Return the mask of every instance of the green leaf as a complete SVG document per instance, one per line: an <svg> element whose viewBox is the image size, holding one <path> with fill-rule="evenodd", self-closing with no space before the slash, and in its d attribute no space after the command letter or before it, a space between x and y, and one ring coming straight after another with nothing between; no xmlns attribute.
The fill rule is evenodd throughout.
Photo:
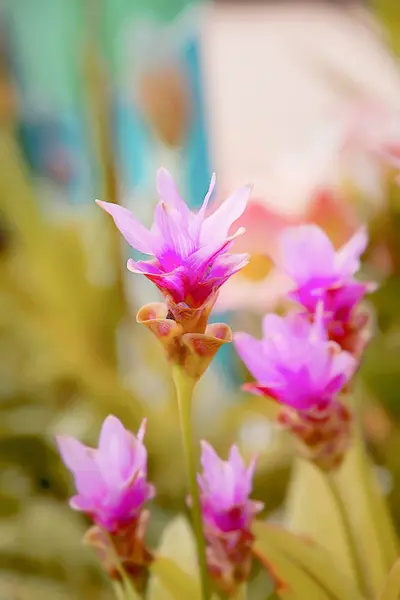
<svg viewBox="0 0 400 600"><path fill-rule="evenodd" d="M257 539L253 547L253 553L258 560L273 577L277 583L275 594L282 600L297 600L301 599L314 600L332 600L332 596L329 595L318 582L313 579L307 572L287 557L283 551L276 546L266 537L263 535Z"/></svg>
<svg viewBox="0 0 400 600"><path fill-rule="evenodd" d="M349 452L344 464L337 476L339 489L347 509L369 593L375 597L381 590L389 570L397 557L397 540L385 502L374 479L360 436L357 434L353 447ZM288 500L288 524L293 531L310 536L331 554L336 566L355 583L355 577L351 567L351 562L343 530L341 518L323 473L313 465L304 461L299 461L295 470Z"/></svg>
<svg viewBox="0 0 400 600"><path fill-rule="evenodd" d="M313 542L297 536L283 529L277 527L268 523L256 522L252 528L257 540L261 539L274 546L285 555L285 557L302 569L327 592L330 598L340 600L362 600L362 597L350 579L343 574L332 562L331 558L325 550Z"/></svg>
<svg viewBox="0 0 400 600"><path fill-rule="evenodd" d="M189 598L195 600L201 600L200 588L198 582L171 559L162 557L157 557L150 567L151 573L158 578L161 585L154 591L154 585L152 592L148 597L152 600L159 598L165 599L165 592L167 592L172 599L177 600L185 600ZM158 589L162 594L158 594Z"/></svg>
<svg viewBox="0 0 400 600"><path fill-rule="evenodd" d="M379 595L379 600L399 600L400 596L400 560L397 560L389 574L385 583L384 588L380 596Z"/></svg>
<svg viewBox="0 0 400 600"><path fill-rule="evenodd" d="M200 599L200 588L195 545L192 532L186 519L182 516L178 516L169 523L165 529L157 553L157 557L150 569L152 574L149 584L148 600L186 600L187 598Z"/></svg>

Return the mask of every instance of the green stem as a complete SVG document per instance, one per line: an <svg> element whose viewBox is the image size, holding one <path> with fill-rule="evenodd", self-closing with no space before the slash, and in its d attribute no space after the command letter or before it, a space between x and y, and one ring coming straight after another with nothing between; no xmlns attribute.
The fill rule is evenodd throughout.
<svg viewBox="0 0 400 600"><path fill-rule="evenodd" d="M139 599L139 595L134 588L131 582L124 569L123 568L121 573L124 585L125 596L125 600L137 600Z"/></svg>
<svg viewBox="0 0 400 600"><path fill-rule="evenodd" d="M126 600L125 597L125 595L120 583L113 581L112 583L116 598L118 599L116 600Z"/></svg>
<svg viewBox="0 0 400 600"><path fill-rule="evenodd" d="M356 542L352 532L351 522L344 502L335 477L333 473L326 474L326 479L340 515L346 540L346 543L349 553L353 571L354 572L359 589L363 594L368 595L367 593L363 570L358 551Z"/></svg>
<svg viewBox="0 0 400 600"><path fill-rule="evenodd" d="M117 568L122 580L121 583L117 582L113 582L113 585L117 600L138 600L139 597L130 580L123 566L117 553L113 542L112 537L108 532L104 530L104 533L107 537L109 541L110 547L114 555L114 559L116 562Z"/></svg>
<svg viewBox="0 0 400 600"><path fill-rule="evenodd" d="M191 506L193 525L196 540L197 552L201 578L202 596L202 600L209 600L210 596L210 590L206 557L206 546L203 529L201 509L197 479L196 461L193 447L191 417L191 400L196 381L192 379L179 367L175 366L173 369L173 377L177 393L178 404L183 445L186 459L186 464L188 483L191 500Z"/></svg>

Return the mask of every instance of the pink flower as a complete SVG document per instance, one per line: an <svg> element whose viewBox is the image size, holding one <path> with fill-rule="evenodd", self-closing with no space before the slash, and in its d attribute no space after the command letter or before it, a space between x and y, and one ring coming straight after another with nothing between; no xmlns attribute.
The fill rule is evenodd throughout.
<svg viewBox="0 0 400 600"><path fill-rule="evenodd" d="M111 532L115 532L138 518L144 503L156 495L154 488L147 480L147 452L143 443L146 421L143 422L136 437L124 428L120 421L115 417L110 415L105 420L100 433L98 449L93 449L85 446L73 437L57 436L58 447L64 463L74 476L77 494L70 499L70 507L90 515L95 523Z"/></svg>
<svg viewBox="0 0 400 600"><path fill-rule="evenodd" d="M251 392L260 395L271 396L279 402L300 411L324 411L353 375L358 363L350 353L340 350L339 346L328 340L326 330L323 322L322 307L319 307L314 323L306 319L302 315L293 313L283 318L269 313L263 320L263 340L258 340L245 333L236 334L234 342L238 353L257 382L244 386Z"/></svg>
<svg viewBox="0 0 400 600"><path fill-rule="evenodd" d="M256 461L254 458L248 467L246 467L236 445L232 447L227 462L220 459L212 447L206 442L202 440L201 445L202 449L201 462L203 469L203 474L198 476L198 481L201 491L201 499L203 518L206 525L225 533L249 530L254 517L262 508L263 504L248 499L251 492Z"/></svg>
<svg viewBox="0 0 400 600"><path fill-rule="evenodd" d="M128 269L133 272L142 274L155 283L166 298L175 319L179 322L182 308L198 309L214 298L221 285L248 262L248 254L228 254L234 239L244 231L240 228L232 235L228 235L231 226L242 214L247 204L251 190L249 186L243 187L233 194L207 218L206 215L207 207L215 185L215 175L212 179L201 209L196 213L191 212L180 196L171 175L164 169L158 171L157 184L160 200L155 209L154 223L150 230L143 226L127 209L111 203L97 202L103 209L110 213L119 229L129 244L141 252L154 257L148 261L128 260Z"/></svg>
<svg viewBox="0 0 400 600"><path fill-rule="evenodd" d="M227 461L221 460L212 447L207 442L202 441L201 463L203 468L203 475L198 475L204 530L207 543L207 562L210 573L219 588L226 592L230 596L235 594L238 585L246 581L250 575L252 559L252 544L254 539L251 530L251 525L256 514L263 508L263 504L249 499L251 492L256 460L254 458L248 467L246 467L237 447L232 447Z"/></svg>
<svg viewBox="0 0 400 600"><path fill-rule="evenodd" d="M366 248L368 241L367 232L361 228L346 244L336 251L326 234L316 225L304 225L287 229L281 236L279 264L283 270L295 283L296 289L290 292L289 296L305 307L311 313L315 312L317 304L322 300L326 315L335 321L346 322L350 317L351 312L355 305L359 303L367 291L371 291L374 287L367 283L360 282L353 278L360 266L360 257Z"/></svg>

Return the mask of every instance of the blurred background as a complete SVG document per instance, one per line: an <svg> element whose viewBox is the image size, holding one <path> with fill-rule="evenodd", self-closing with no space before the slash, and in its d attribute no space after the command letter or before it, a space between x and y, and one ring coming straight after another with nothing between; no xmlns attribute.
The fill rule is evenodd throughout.
<svg viewBox="0 0 400 600"><path fill-rule="evenodd" d="M91 550L80 543L89 522L67 507L73 485L57 454L53 436L63 433L94 445L104 416L112 412L134 430L147 414L150 475L158 490L149 533L150 543L156 544L160 529L175 514L184 510L185 482L175 402L167 365L157 341L135 323L136 310L145 302L158 300L157 288L126 271L125 262L131 254L112 222L94 205L94 198L121 203L149 226L156 201L155 170L163 164L175 175L182 194L194 208L202 202L212 172L217 171L216 203L240 184L254 183L253 199L242 220L248 231L236 247L253 255L249 266L224 286L213 319L226 320L233 328L258 333L263 312L280 309L287 283L272 264L277 235L285 225L313 220L323 226L338 246L362 223L368 224L372 241L365 260L365 274L381 284L371 301L374 309L374 335L359 377L365 437L377 465L377 475L400 531L400 191L382 150L400 150L400 6L397 0L345 1L217 0L200 3L177 0L1 0L0 17L0 600L110 599L108 588ZM235 439L245 454L260 453L255 496L266 503L266 513L279 520L294 458L291 440L270 424L276 408L262 399L247 396L239 390L247 375L231 348L223 350L199 386L195 412L197 435L208 438L222 454Z"/></svg>

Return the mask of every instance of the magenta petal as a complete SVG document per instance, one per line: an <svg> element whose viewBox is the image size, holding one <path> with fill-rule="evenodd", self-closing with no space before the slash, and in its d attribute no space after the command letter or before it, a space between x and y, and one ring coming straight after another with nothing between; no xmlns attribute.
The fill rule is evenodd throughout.
<svg viewBox="0 0 400 600"><path fill-rule="evenodd" d="M140 274L149 275L157 275L164 276L164 273L154 261L134 261L133 259L129 259L127 263L127 267L129 271Z"/></svg>
<svg viewBox="0 0 400 600"><path fill-rule="evenodd" d="M112 216L116 225L128 243L134 248L146 254L150 255L154 254L154 249L155 241L151 232L139 222L129 210L116 204L100 201L98 199L97 204Z"/></svg>

